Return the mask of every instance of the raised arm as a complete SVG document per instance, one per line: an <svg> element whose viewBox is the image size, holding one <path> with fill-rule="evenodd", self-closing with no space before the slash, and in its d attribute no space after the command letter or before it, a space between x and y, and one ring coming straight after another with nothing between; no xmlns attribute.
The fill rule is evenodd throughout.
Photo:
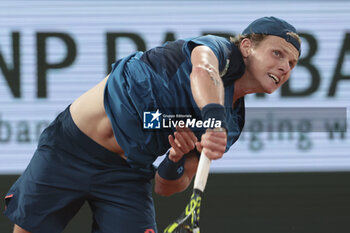
<svg viewBox="0 0 350 233"><path fill-rule="evenodd" d="M201 137L201 142L197 142L193 132L185 131L175 132L175 142L171 136L169 136L169 141L172 147L168 155L161 164L155 178L155 192L161 195L168 196L181 191L187 188L196 172L198 162L198 158L193 152L188 153L196 147L200 151L203 149L208 158L213 159L221 158L226 149L226 132L218 132L208 131ZM218 65L218 61L212 50L206 46L196 46L191 53L192 71L190 76L191 80L191 89L196 103L203 112L203 108L211 116L213 112L221 115L224 110L224 87L219 72ZM180 167L184 168L182 174L178 177L175 176ZM186 153L187 155L185 160L180 160ZM220 107L222 111L215 112ZM180 149L185 147L185 151ZM169 174L165 173L168 169Z"/></svg>
<svg viewBox="0 0 350 233"><path fill-rule="evenodd" d="M204 118L213 117L217 119L221 119L223 121L222 127L226 128L226 119L224 105L224 88L223 83L219 74L219 62L213 51L208 46L197 46L192 50L191 57L192 66L191 81L191 86L192 94L198 106L202 111L202 117ZM204 152L209 159L217 159L221 158L226 149L227 137L227 131L217 132L208 130L202 136L200 144L196 147L200 150L203 148Z"/></svg>
<svg viewBox="0 0 350 233"><path fill-rule="evenodd" d="M190 77L191 79L191 88L193 96L199 108L202 109L206 104L214 103L224 105L224 89L222 81L219 74L218 61L213 51L209 47L205 46L198 46L193 49L191 54L192 70Z"/></svg>

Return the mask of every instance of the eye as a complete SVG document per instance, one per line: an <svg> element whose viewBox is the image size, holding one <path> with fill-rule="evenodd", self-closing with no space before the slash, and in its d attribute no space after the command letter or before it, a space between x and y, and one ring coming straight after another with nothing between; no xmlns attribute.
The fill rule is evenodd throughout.
<svg viewBox="0 0 350 233"><path fill-rule="evenodd" d="M280 57L281 56L281 52L277 50L274 50L273 53L275 56Z"/></svg>
<svg viewBox="0 0 350 233"><path fill-rule="evenodd" d="M292 70L294 67L294 63L293 62L289 62L289 65Z"/></svg>

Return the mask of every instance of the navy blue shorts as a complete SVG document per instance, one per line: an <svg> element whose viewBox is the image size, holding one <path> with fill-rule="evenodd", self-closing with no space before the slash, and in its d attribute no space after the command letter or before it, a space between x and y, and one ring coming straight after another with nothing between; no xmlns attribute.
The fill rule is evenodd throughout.
<svg viewBox="0 0 350 233"><path fill-rule="evenodd" d="M152 196L152 187L151 180L155 174L145 172L129 166L127 162L118 155L106 149L95 142L79 130L72 120L68 106L43 132L40 137L38 147L27 168L11 188L5 198L6 208L4 213L13 222L28 231L35 233L51 233L62 232L69 221L87 200L93 212L92 232L107 233L152 233L157 232L155 220L155 214Z"/></svg>

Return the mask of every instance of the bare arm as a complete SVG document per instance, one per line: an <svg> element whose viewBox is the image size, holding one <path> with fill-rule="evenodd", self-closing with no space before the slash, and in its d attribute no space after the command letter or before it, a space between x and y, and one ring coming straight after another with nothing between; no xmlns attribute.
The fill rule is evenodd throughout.
<svg viewBox="0 0 350 233"><path fill-rule="evenodd" d="M219 72L218 65L218 61L215 55L211 49L205 46L196 46L191 53L192 71L190 76L191 80L191 88L192 94L199 108L201 109L208 104L212 103L224 105L224 87ZM176 162L185 154L194 149L195 144L199 150L204 150L209 159L215 159L221 158L225 150L226 144L226 132L215 132L211 131L204 134L200 143L193 139L188 135L182 141L180 137L176 137L175 143L170 136L169 141L172 146L169 157L172 161ZM186 159L184 169L184 174L179 178L175 180L162 179L157 172L155 179L155 192L160 195L169 196L177 192L181 192L187 188L196 172L198 164L198 157L194 154L190 154ZM184 149L185 145L189 146Z"/></svg>
<svg viewBox="0 0 350 233"><path fill-rule="evenodd" d="M192 71L190 76L191 80L191 88L193 96L196 102L200 109L201 109L206 105L210 103L215 103L219 104L224 105L224 89L222 81L219 74L218 61L215 55L211 49L206 46L196 46L191 53Z"/></svg>
<svg viewBox="0 0 350 233"><path fill-rule="evenodd" d="M190 77L191 79L191 86L192 94L197 105L201 109L208 104L216 103L217 104L224 105L224 88L223 83L219 74L219 62L213 51L208 46L198 46L193 49L191 54L192 70ZM226 147L227 139L227 135L226 131L222 132L207 131L202 136L200 145L196 145L200 152L203 147L204 152L209 159L218 159L222 157Z"/></svg>
<svg viewBox="0 0 350 233"><path fill-rule="evenodd" d="M155 192L160 195L165 196L169 196L175 193L183 191L188 187L192 180L194 176L197 169L198 161L197 155L196 157L195 153L187 155L187 156L184 167L184 173L179 179L175 180L167 180L160 177L158 173L156 173L155 180Z"/></svg>
<svg viewBox="0 0 350 233"><path fill-rule="evenodd" d="M186 189L190 183L196 171L198 163L198 159L196 155L193 150L198 142L196 137L190 129L177 127L173 137L171 134L168 138L171 146L169 153L169 159L175 163L179 161L183 156L187 154L184 165L184 172L181 177L175 180L170 180L162 178L157 171L155 178L155 192L160 195L165 196L169 196L175 193L180 192Z"/></svg>

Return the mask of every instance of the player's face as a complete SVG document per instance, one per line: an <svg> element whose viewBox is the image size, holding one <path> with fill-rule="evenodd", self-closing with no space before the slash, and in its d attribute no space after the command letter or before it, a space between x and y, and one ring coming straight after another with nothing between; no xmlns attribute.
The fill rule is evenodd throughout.
<svg viewBox="0 0 350 233"><path fill-rule="evenodd" d="M289 79L291 70L296 66L299 54L298 50L290 43L284 39L280 37L274 36L268 36L256 46L252 46L250 49L250 53L247 60L246 67L247 71L256 82L257 88L259 92L272 93L282 85Z"/></svg>

